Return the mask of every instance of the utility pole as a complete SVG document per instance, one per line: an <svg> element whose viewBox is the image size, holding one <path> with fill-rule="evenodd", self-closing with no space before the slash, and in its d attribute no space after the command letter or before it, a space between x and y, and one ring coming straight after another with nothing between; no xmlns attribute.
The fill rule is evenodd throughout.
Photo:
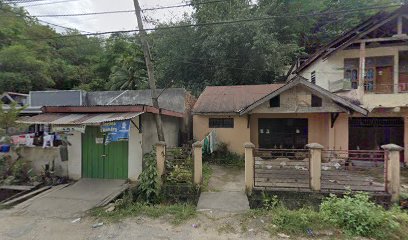
<svg viewBox="0 0 408 240"><path fill-rule="evenodd" d="M151 58L150 50L149 45L147 39L147 34L144 29L141 14L141 9L138 0L133 0L136 14L139 32L139 36L141 40L142 45L148 74L148 79L151 92L153 107L160 111L155 115L155 119L158 137L159 141L165 142L164 136L160 109L158 101L158 95L156 91L156 82L154 76L154 67Z"/></svg>

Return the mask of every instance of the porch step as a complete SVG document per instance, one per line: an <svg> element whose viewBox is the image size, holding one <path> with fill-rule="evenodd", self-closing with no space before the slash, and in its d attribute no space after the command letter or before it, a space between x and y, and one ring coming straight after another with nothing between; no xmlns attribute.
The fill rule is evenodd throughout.
<svg viewBox="0 0 408 240"><path fill-rule="evenodd" d="M243 191L224 191L220 192L202 192L199 199L197 207L197 211L204 212L211 211L215 214L220 212L223 213L241 213L246 211L250 209L249 207L249 203L248 199L246 195Z"/></svg>
<svg viewBox="0 0 408 240"><path fill-rule="evenodd" d="M9 201L3 203L3 205L7 205L6 206L18 203L34 196L51 188L51 186L46 186L41 188L40 188L34 191L28 193L19 197L13 199Z"/></svg>

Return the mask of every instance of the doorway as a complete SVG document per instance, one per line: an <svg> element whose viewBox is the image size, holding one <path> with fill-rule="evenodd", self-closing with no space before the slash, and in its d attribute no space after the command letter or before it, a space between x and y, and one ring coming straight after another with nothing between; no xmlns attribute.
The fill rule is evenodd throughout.
<svg viewBox="0 0 408 240"><path fill-rule="evenodd" d="M258 124L259 148L283 149L303 149L308 142L308 119L286 118L279 118L275 119L259 119Z"/></svg>

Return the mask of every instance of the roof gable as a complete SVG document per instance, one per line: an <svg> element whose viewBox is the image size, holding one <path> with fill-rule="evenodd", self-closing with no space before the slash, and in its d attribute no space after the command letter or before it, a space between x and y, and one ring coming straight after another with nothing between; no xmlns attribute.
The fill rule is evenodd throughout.
<svg viewBox="0 0 408 240"><path fill-rule="evenodd" d="M396 10L390 13L382 11L363 22L332 41L323 47L311 56L294 71L296 75L319 59L323 58L324 59L328 57L336 52L344 49L357 40L361 39L369 33L385 24L394 19L401 14L408 14L408 5L404 5Z"/></svg>
<svg viewBox="0 0 408 240"><path fill-rule="evenodd" d="M297 86L302 86L311 92L323 97L330 99L335 103L339 105L339 106L347 111L354 111L365 115L369 114L367 110L350 102L345 99L330 92L316 85L311 83L302 77L297 76L287 84L280 88L261 98L240 111L240 116L248 113L273 98Z"/></svg>

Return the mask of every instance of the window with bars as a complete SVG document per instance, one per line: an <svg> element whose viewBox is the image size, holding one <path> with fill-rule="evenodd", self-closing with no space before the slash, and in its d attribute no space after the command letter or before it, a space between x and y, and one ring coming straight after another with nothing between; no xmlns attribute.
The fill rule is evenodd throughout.
<svg viewBox="0 0 408 240"><path fill-rule="evenodd" d="M234 119L232 118L210 118L209 121L209 128L234 128Z"/></svg>
<svg viewBox="0 0 408 240"><path fill-rule="evenodd" d="M316 71L312 71L314 72L311 72L311 83L316 84Z"/></svg>

